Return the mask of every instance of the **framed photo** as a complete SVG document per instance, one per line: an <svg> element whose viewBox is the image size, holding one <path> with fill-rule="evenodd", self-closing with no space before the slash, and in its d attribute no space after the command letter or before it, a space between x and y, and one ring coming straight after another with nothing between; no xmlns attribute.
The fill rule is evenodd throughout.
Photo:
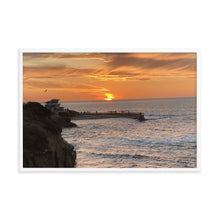
<svg viewBox="0 0 220 220"><path fill-rule="evenodd" d="M20 171L140 171L198 171L200 167L199 122L198 88L199 84L199 50L140 50L115 50L111 49L95 50L47 50L21 49L20 54L20 150Z"/></svg>

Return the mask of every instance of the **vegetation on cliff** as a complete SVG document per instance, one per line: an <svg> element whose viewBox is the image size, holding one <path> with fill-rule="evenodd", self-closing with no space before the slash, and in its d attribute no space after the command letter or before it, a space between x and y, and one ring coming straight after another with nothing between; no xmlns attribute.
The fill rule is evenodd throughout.
<svg viewBox="0 0 220 220"><path fill-rule="evenodd" d="M52 112L44 107L40 104L35 102L30 102L23 105L23 167L62 167L74 167L76 157L76 153L73 146L69 144L61 137L62 127L75 127L76 125L70 121L69 117L60 117L62 116L52 114Z"/></svg>

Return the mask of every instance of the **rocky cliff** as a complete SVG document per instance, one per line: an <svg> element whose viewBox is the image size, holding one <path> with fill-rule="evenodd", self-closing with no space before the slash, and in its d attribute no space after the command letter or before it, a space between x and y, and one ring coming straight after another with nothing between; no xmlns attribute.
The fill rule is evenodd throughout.
<svg viewBox="0 0 220 220"><path fill-rule="evenodd" d="M69 118L56 115L53 114L47 109L38 103L34 102L30 102L23 105L23 167L37 167L41 168L64 167L74 167L76 158L76 153L73 146L69 144L61 137L62 127L73 127L77 126L73 123L71 123Z"/></svg>

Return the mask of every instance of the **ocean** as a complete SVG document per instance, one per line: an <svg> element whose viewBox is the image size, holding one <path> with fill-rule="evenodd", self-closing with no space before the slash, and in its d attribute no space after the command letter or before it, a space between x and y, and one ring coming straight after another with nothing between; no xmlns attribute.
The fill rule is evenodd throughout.
<svg viewBox="0 0 220 220"><path fill-rule="evenodd" d="M61 106L81 112L89 111L94 112L121 111L142 112L147 120L143 122L134 119L122 118L103 119L81 120L72 120L79 126L75 128L67 128L63 129L62 134L63 138L69 143L74 145L77 153L76 168L196 168L197 164L196 113L196 98L165 98L163 99L147 99L125 100L114 100L109 102L105 101L83 101L61 102Z"/></svg>

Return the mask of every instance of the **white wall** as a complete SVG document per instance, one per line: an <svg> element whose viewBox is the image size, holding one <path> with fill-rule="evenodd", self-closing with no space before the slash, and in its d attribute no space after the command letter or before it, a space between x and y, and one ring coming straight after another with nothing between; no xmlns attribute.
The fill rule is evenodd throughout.
<svg viewBox="0 0 220 220"><path fill-rule="evenodd" d="M1 106L0 110L1 120L0 132L1 136L0 159L1 178L0 185L0 218L5 220L10 219L36 220L49 219L115 219L180 219L219 219L220 215L218 210L220 193L219 166L220 149L219 138L220 134L219 125L219 65L220 37L219 26L220 14L217 0L203 1L187 0L183 1L169 0L140 1L118 0L105 1L101 0L85 1L48 1L43 0L33 1L14 1L6 0L0 2L0 82ZM18 173L18 115L17 111L18 99L18 48L200 48L202 55L202 69L201 134L202 148L200 173L130 173L126 174L114 173Z"/></svg>

